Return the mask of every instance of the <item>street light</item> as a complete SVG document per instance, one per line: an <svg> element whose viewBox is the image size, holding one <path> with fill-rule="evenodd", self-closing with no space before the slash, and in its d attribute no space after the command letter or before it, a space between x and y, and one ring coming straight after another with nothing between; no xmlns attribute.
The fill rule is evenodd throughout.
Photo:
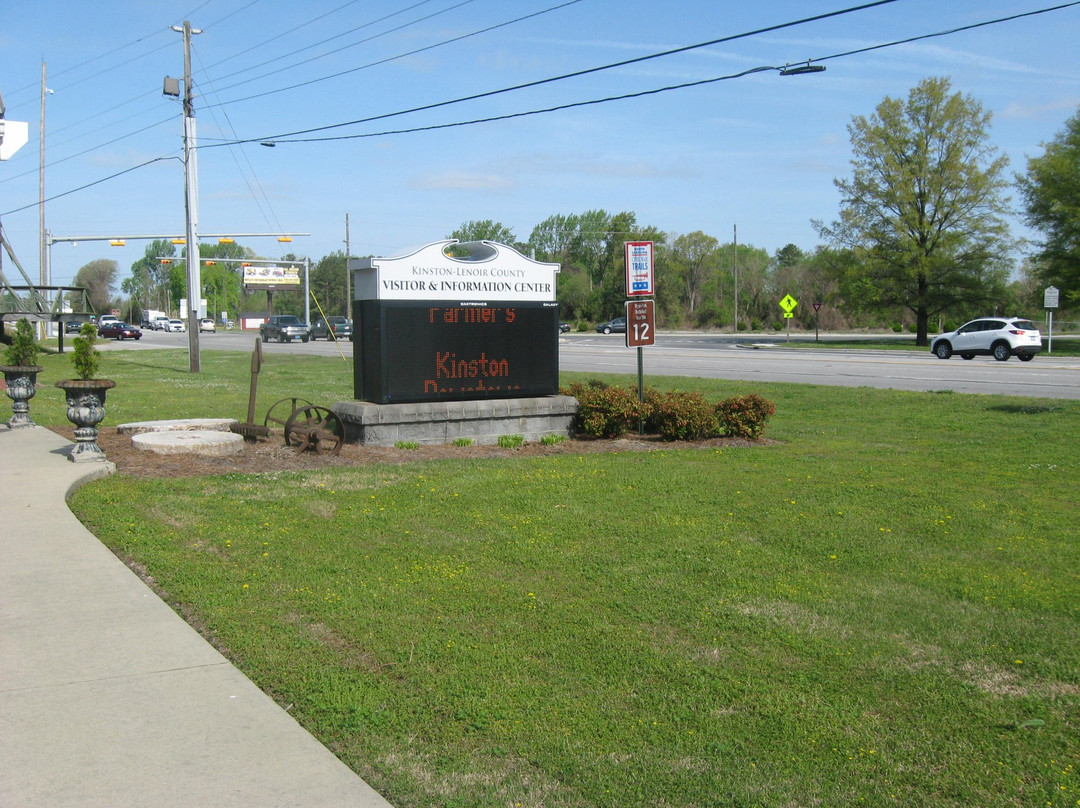
<svg viewBox="0 0 1080 808"><path fill-rule="evenodd" d="M791 65L787 65L779 71L781 76L803 75L813 73L824 72L827 66L811 64L809 59L805 64Z"/></svg>

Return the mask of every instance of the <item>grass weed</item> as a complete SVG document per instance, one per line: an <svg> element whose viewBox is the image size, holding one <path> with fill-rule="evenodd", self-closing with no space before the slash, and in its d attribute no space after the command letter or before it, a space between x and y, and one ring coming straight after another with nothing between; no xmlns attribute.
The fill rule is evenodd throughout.
<svg viewBox="0 0 1080 808"><path fill-rule="evenodd" d="M241 669L396 805L663 806L762 805L1076 806L1080 800L1080 553L1075 526L1080 463L1080 402L656 377L661 389L699 389L712 400L754 392L777 404L762 446L693 449L667 445L653 452L472 459L197 479L144 480L118 476L88 484L72 497L73 510L119 555L144 566L177 609L193 614ZM247 359L209 352L196 379L153 356L134 352L122 362L106 353L106 371L122 379L115 398L135 419L238 413L246 409ZM320 405L349 398L351 380L273 358L260 376L260 401L301 394ZM206 413L206 389L216 390L215 413ZM633 384L631 377L605 377L611 384Z"/></svg>

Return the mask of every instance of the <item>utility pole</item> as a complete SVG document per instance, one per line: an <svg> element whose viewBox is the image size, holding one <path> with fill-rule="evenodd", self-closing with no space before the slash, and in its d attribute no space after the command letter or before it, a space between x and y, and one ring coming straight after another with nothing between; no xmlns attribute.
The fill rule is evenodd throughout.
<svg viewBox="0 0 1080 808"><path fill-rule="evenodd" d="M737 336L739 319L738 308L738 281L737 258L737 224L733 224L733 244L732 263L734 290L734 331Z"/></svg>
<svg viewBox="0 0 1080 808"><path fill-rule="evenodd" d="M45 231L45 104L47 91L46 86L46 63L43 59L41 67L40 122L39 141L39 269L40 283L43 288L50 285L50 273L47 256ZM43 336L48 336L48 327L43 320L41 327Z"/></svg>
<svg viewBox="0 0 1080 808"><path fill-rule="evenodd" d="M349 215L347 212L345 215L345 269L346 275L347 317L351 322L353 318L353 309L351 289L351 274L349 268L349 260L351 256L350 242Z"/></svg>
<svg viewBox="0 0 1080 808"><path fill-rule="evenodd" d="M188 307L189 370L193 373L201 372L199 341L199 326L201 295L201 268L197 238L198 202L196 133L191 74L191 36L203 32L192 28L189 21L184 21L183 26L172 26L172 30L183 33L184 59L184 157L185 179L186 243L186 260Z"/></svg>

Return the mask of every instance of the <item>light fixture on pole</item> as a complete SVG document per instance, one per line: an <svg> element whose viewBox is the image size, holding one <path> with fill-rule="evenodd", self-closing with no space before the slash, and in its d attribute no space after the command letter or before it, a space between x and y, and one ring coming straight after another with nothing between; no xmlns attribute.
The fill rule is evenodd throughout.
<svg viewBox="0 0 1080 808"><path fill-rule="evenodd" d="M785 67L780 69L780 76L803 75L813 73L824 72L827 66L812 64L810 59L805 64L789 65L785 65Z"/></svg>

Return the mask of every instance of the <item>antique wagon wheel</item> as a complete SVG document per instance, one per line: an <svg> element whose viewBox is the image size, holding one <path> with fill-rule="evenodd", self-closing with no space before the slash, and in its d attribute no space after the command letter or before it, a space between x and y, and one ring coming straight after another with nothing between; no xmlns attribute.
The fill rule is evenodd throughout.
<svg viewBox="0 0 1080 808"><path fill-rule="evenodd" d="M296 410L285 425L285 444L295 446L297 455L311 448L318 454L325 449L330 455L335 456L339 453L344 437L343 424L333 411L319 406L311 405Z"/></svg>
<svg viewBox="0 0 1080 808"><path fill-rule="evenodd" d="M311 402L301 398L295 397L281 399L274 403L270 408L264 421L264 426L269 426L271 422L279 425L285 427L290 419L296 414L299 409L314 406Z"/></svg>

